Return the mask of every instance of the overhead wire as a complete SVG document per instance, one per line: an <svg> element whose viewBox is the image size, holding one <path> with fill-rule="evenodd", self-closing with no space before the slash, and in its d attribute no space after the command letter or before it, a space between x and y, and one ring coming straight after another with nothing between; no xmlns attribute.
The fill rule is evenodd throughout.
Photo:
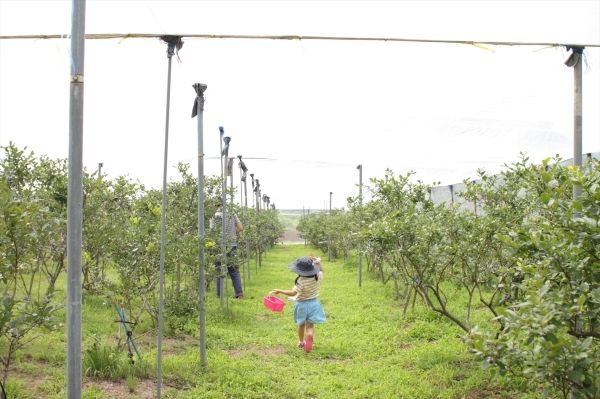
<svg viewBox="0 0 600 399"><path fill-rule="evenodd" d="M225 39L247 39L270 40L307 40L352 41L372 41L395 42L438 43L464 44L476 46L487 45L510 46L535 46L560 47L568 45L578 47L600 47L600 43L556 43L542 42L490 41L456 40L430 39L382 37L368 37L334 36L270 35L237 35L215 34L189 34L180 33L172 35L188 38ZM128 38L158 38L164 35L164 33L159 34L153 33L103 33L99 34L86 34L85 39L105 39ZM39 34L35 35L0 35L0 40L5 39L52 39L65 37L64 35L56 34L50 34L44 35Z"/></svg>

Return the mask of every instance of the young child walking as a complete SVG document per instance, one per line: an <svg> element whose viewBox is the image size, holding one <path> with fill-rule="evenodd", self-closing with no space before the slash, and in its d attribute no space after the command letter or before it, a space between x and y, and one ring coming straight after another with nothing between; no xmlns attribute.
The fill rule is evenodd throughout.
<svg viewBox="0 0 600 399"><path fill-rule="evenodd" d="M292 290L273 289L273 293L286 295L289 297L294 297L294 308L293 313L295 322L298 326L298 347L303 348L308 354L312 349L314 338L314 325L326 321L326 317L321 303L318 298L319 294L319 287L324 274L320 259L316 257L312 253L307 257L301 257L289 265L288 268L299 276L295 280L295 284Z"/></svg>

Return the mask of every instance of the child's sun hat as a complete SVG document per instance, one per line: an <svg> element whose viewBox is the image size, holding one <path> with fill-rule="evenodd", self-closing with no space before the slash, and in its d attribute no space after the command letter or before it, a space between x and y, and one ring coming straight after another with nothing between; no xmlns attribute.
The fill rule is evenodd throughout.
<svg viewBox="0 0 600 399"><path fill-rule="evenodd" d="M313 262L309 257L300 257L295 261L287 266L290 270L301 276L312 276L317 274L320 272L320 268L315 264Z"/></svg>

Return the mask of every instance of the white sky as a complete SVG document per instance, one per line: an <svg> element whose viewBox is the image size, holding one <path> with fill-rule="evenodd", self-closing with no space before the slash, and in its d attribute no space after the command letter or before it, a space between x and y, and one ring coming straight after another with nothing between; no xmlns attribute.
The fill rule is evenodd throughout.
<svg viewBox="0 0 600 399"><path fill-rule="evenodd" d="M172 64L169 164L190 163L192 172L197 169L197 121L190 118L195 96L193 83L207 83L204 117L204 148L207 157L219 157L219 125L232 138L230 156L243 155L250 172L260 179L262 190L279 209L328 207L330 191L334 208L344 207L346 197L358 194L358 164L363 164L363 182L382 175L386 167L403 174L412 169L426 183L452 184L476 175L478 167L497 173L503 164L517 161L520 150L528 153L534 162L559 153L564 159L573 157L573 70L564 66L565 50L535 46L486 46L495 53L471 45L352 41L196 39L184 38L184 46ZM87 1L86 33L224 34L349 36L482 41L508 41L600 45L600 1L389 1L385 2L345 1L260 2L208 1ZM153 187L162 187L167 71L166 45L158 39L86 40L85 57L84 165L93 172L101 161L109 179L124 174ZM0 39L0 145L15 144L54 158L68 157L69 89L69 39L16 40ZM71 1L0 1L0 35L69 34ZM583 152L600 152L600 53L598 47L586 47L590 70L583 76ZM218 159L205 160L205 174L220 174ZM240 184L236 161L233 185ZM262 156L270 160L251 160Z"/></svg>

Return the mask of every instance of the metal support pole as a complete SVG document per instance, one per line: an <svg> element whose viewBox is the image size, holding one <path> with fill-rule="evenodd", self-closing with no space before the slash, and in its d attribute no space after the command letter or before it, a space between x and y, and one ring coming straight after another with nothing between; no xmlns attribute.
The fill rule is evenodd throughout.
<svg viewBox="0 0 600 399"><path fill-rule="evenodd" d="M256 202L257 220L259 220L260 216L260 186L259 179L256 179L255 196ZM258 268L260 264L261 266L261 247L259 243L257 250L256 263L256 274L258 274Z"/></svg>
<svg viewBox="0 0 600 399"><path fill-rule="evenodd" d="M255 184L254 179L255 181L254 176L254 174L252 173L250 174L252 181L252 185L253 191L254 193ZM253 194L252 201L252 205L253 209L255 207L254 202L255 197Z"/></svg>
<svg viewBox="0 0 600 399"><path fill-rule="evenodd" d="M574 72L574 153L573 158L574 166L581 168L582 164L582 69L583 57L581 57L573 68ZM582 193L581 187L573 185L573 199L577 200L581 197Z"/></svg>
<svg viewBox="0 0 600 399"><path fill-rule="evenodd" d="M358 250L359 248L358 271L358 286L361 287L362 279L362 260L361 251L362 249L359 240ZM362 211L362 165L358 165L357 168L359 171L359 201L360 211ZM362 221L359 217L359 237L362 230Z"/></svg>
<svg viewBox="0 0 600 399"><path fill-rule="evenodd" d="M82 394L82 265L82 224L83 190L83 165L82 161L83 143L84 60L85 40L85 0L72 0L71 39L71 55L69 129L68 195L67 218L67 358L67 399L80 399Z"/></svg>
<svg viewBox="0 0 600 399"><path fill-rule="evenodd" d="M328 241L328 261L332 260L331 259L331 245L330 241L331 239L329 234ZM330 192L330 200L329 209L330 223L328 223L329 229L331 229L331 208L332 196L332 192Z"/></svg>
<svg viewBox="0 0 600 399"><path fill-rule="evenodd" d="M249 243L249 239L247 235L246 236L246 256L247 262L248 280L249 282L251 273L250 270L250 258ZM247 180L244 180L244 205L246 209L246 224L250 223L249 222L248 210L247 191Z"/></svg>
<svg viewBox="0 0 600 399"><path fill-rule="evenodd" d="M162 369L162 346L163 316L164 280L165 269L164 265L165 259L166 214L167 199L166 195L167 189L168 147L169 122L170 106L170 99L171 77L172 57L174 54L175 46L169 43L167 48L168 66L167 89L164 148L163 165L162 207L161 218L161 236L160 259L159 284L158 342L157 363L157 398L160 399L161 395Z"/></svg>
<svg viewBox="0 0 600 399"><path fill-rule="evenodd" d="M574 143L573 166L581 168L582 164L582 67L584 47L580 47L567 45L566 49L572 52L564 63L569 67L573 67L574 73L574 136L573 141ZM581 197L581 187L573 186L573 199L576 200Z"/></svg>
<svg viewBox="0 0 600 399"><path fill-rule="evenodd" d="M203 94L207 88L207 84L197 83L193 85L197 94L195 106L192 116L193 118L196 112L198 119L198 174L197 178L198 186L198 236L199 256L198 260L199 266L199 318L200 358L201 366L206 366L206 290L206 274L204 260L205 250L204 241L205 235L204 216L204 163L203 140L203 117L204 103L205 99Z"/></svg>
<svg viewBox="0 0 600 399"><path fill-rule="evenodd" d="M581 168L582 164L582 69L583 47L566 46L568 50L572 50L571 54L565 62L566 66L573 67L574 73L574 131L573 166ZM573 200L576 201L581 197L581 188L573 185ZM578 397L577 388L573 387L569 395L569 399L573 399ZM575 331L579 330L581 325L578 320L575 324ZM576 211L573 216L580 218L580 212Z"/></svg>
<svg viewBox="0 0 600 399"><path fill-rule="evenodd" d="M242 159L241 161L242 156L238 156L239 161L238 166L240 177L240 187L239 185L240 191L240 202L239 204L241 208L243 205L243 195L242 186L244 179L242 165Z"/></svg>
<svg viewBox="0 0 600 399"><path fill-rule="evenodd" d="M230 182L231 200L231 204L233 204L234 195L233 190L233 162L234 162L233 158L229 158L227 167L228 175L229 173Z"/></svg>
<svg viewBox="0 0 600 399"><path fill-rule="evenodd" d="M100 257L100 250L98 250L96 254L96 258L95 271L96 274L95 279L99 279L100 277L99 259ZM104 163L98 163L98 174L96 178L101 179L101 171L103 164ZM101 277L104 277L104 273L102 271L103 276ZM120 330L120 326L119 324L119 328Z"/></svg>
<svg viewBox="0 0 600 399"><path fill-rule="evenodd" d="M227 183L226 179L227 173L226 169L227 167L228 149L229 137L224 137L224 127L219 127L220 132L221 158L221 169L222 191L221 205L222 209L222 221L221 264L220 271L224 271L224 277L220 279L220 302L222 307L225 301L228 310L228 294L226 290L228 286L227 281L227 261L226 254L227 248L226 225L226 216L227 218L226 210L227 206L226 201L226 193ZM223 148L223 141L226 140L227 147Z"/></svg>

